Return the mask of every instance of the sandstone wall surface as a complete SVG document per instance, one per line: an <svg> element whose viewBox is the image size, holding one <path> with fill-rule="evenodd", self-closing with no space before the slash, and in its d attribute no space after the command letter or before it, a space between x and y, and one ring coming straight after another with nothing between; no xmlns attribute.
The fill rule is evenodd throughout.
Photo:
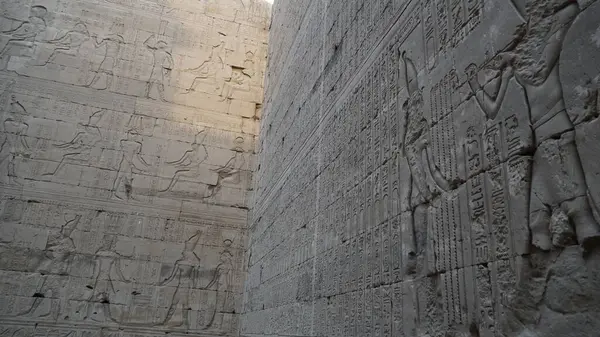
<svg viewBox="0 0 600 337"><path fill-rule="evenodd" d="M262 103L270 5L261 0L1 0L0 7L0 111L2 119L0 145L0 337L33 336L152 336L157 335L238 336L244 273L248 200L251 196L254 145Z"/></svg>
<svg viewBox="0 0 600 337"><path fill-rule="evenodd" d="M261 123L254 203L249 234L248 272L244 293L242 336L597 336L600 329L600 225L599 107L600 69L600 1L590 0L372 0L277 0L272 11L264 111Z"/></svg>

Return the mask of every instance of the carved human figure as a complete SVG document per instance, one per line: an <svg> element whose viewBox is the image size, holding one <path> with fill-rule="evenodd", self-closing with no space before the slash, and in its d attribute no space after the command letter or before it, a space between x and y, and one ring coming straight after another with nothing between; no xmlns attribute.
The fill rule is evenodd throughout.
<svg viewBox="0 0 600 337"><path fill-rule="evenodd" d="M91 158L91 153L96 146L102 139L102 135L98 125L103 115L104 110L99 110L91 115L85 123L78 123L78 130L72 140L68 142L54 145L57 148L64 151L61 160L55 168L54 170L45 173L42 175L54 175L67 164L72 163L87 163Z"/></svg>
<svg viewBox="0 0 600 337"><path fill-rule="evenodd" d="M241 68L230 66L231 72L227 72L227 76L223 80L223 87L220 95L222 101L232 98L233 93L237 90L246 92L250 90L250 81L256 77L257 70L256 66L254 53L250 51L246 51L246 57Z"/></svg>
<svg viewBox="0 0 600 337"><path fill-rule="evenodd" d="M94 292L88 300L87 315L90 319L95 320L93 312L98 312L97 308L99 305L104 313L104 317L100 321L105 318L118 323L120 319L111 313L110 300L115 293L113 285L113 281L127 281L122 273L120 264L122 256L116 252L115 247L117 239L117 235L105 234L102 239L100 246L95 253L95 261L94 270L92 278L93 282L92 288Z"/></svg>
<svg viewBox="0 0 600 337"><path fill-rule="evenodd" d="M206 285L205 289L213 289L217 291L217 298L211 318L205 327L218 330L222 328L223 318L223 313L229 313L233 311L233 296L231 287L233 283L233 256L231 252L232 240L227 239L223 241L224 248L220 255L220 259L210 282Z"/></svg>
<svg viewBox="0 0 600 337"><path fill-rule="evenodd" d="M166 164L175 166L176 170L167 187L161 190L160 192L170 191L177 183L181 178L186 177L192 179L197 178L201 175L205 175L208 170L203 168L202 165L208 155L202 141L206 138L205 129L196 134L194 141L186 152L177 160L170 162L166 162Z"/></svg>
<svg viewBox="0 0 600 337"><path fill-rule="evenodd" d="M123 200L128 200L132 198L133 178L133 173L142 173L150 166L144 159L142 155L142 145L139 134L136 130L133 129L128 131L126 139L121 139L120 144L122 154L117 175L114 181L112 192L114 197Z"/></svg>
<svg viewBox="0 0 600 337"><path fill-rule="evenodd" d="M46 65L54 61L57 56L62 55L77 57L79 54L80 49L83 44L90 39L90 35L86 25L82 22L75 24L73 28L57 38L46 42L54 46L52 51L47 59L39 65Z"/></svg>
<svg viewBox="0 0 600 337"><path fill-rule="evenodd" d="M242 69L243 74L247 75L248 77L252 78L255 76L256 72L256 65L255 60L254 53L250 51L246 51L246 57L243 64L244 66L243 71Z"/></svg>
<svg viewBox="0 0 600 337"><path fill-rule="evenodd" d="M245 164L245 160L243 147L244 139L243 137L237 137L234 142L235 144L233 149L234 153L233 155L224 166L211 170L218 174L216 185L210 185L208 189L205 198L212 197L216 195L223 185L223 183L226 183L234 185L239 184L241 180L240 174Z"/></svg>
<svg viewBox="0 0 600 337"><path fill-rule="evenodd" d="M4 128L3 139L0 145L0 174L2 174L2 182L7 183L22 184L17 178L15 167L17 158L22 157L28 157L29 153L30 147L27 141L27 133L29 126L25 121L27 112L21 103L19 103L14 95L12 95L8 115L3 123Z"/></svg>
<svg viewBox="0 0 600 337"><path fill-rule="evenodd" d="M34 53L35 43L39 35L45 32L47 27L45 17L47 14L47 10L44 6L36 5L31 7L28 19L22 23L16 28L2 32L2 34L11 35L0 51L0 70L6 70L9 56L33 55Z"/></svg>
<svg viewBox="0 0 600 337"><path fill-rule="evenodd" d="M495 119L506 93L509 81L513 77L523 87L528 104L528 116L534 136L536 148L533 158L532 176L530 196L529 226L531 230L531 243L542 250L552 249L551 214L558 208L568 215L575 228L579 244L586 250L600 242L600 227L593 216L587 193L587 186L581 162L575 141L574 126L567 113L558 67L561 49L566 33L579 12L578 2L571 0L523 0L512 2L526 22L518 27L514 41L493 59L487 67L500 72L499 79L500 83L498 92L494 98L484 91L477 79L477 67L472 64L467 69L469 83L479 105L489 119Z"/></svg>
<svg viewBox="0 0 600 337"><path fill-rule="evenodd" d="M73 232L77 227L81 221L82 215L78 214L65 214L64 218L65 222L58 233L51 233L48 239L44 255L36 267L36 271L42 274L43 281L36 292L45 295L43 296L35 297L31 305L27 308L15 314L18 316L26 316L34 314L37 312L45 312L37 316L38 318L49 316L52 312L52 308L40 309L40 306L44 303L44 298L51 294L44 294L45 290L44 287L46 280L48 274L68 275L68 270L72 262L76 248L73 240L71 236Z"/></svg>
<svg viewBox="0 0 600 337"><path fill-rule="evenodd" d="M195 75L194 79L189 87L185 92L189 93L194 91L200 82L206 81L212 79L216 80L216 89L222 93L224 83L231 80L232 72L232 67L225 65L225 42L222 38L219 43L211 48L212 50L207 60L203 61L202 64L195 68L188 69L191 73Z"/></svg>
<svg viewBox="0 0 600 337"><path fill-rule="evenodd" d="M432 160L431 153L428 149L429 141L429 126L423 114L424 111L422 93L418 85L416 69L411 59L407 57L404 51L402 55L406 85L409 96L402 108L405 116L405 131L402 148L404 155L408 162L410 173L407 177L406 187L401 193L401 203L403 210L410 209L408 237L405 241L407 255L405 261L409 261L407 269L414 271L413 266L417 251L415 239L416 230L412 213L412 207L431 201L434 195L441 190L449 190L450 186Z"/></svg>
<svg viewBox="0 0 600 337"><path fill-rule="evenodd" d="M102 77L106 77L106 82L105 86L96 89L111 89L114 76L114 70L117 65L121 48L125 43L123 36L124 25L120 22L116 22L112 26L109 34L104 37L100 40L94 34L92 40L96 48L105 47L104 57L100 64L91 81L91 82L85 86L94 87Z"/></svg>
<svg viewBox="0 0 600 337"><path fill-rule="evenodd" d="M143 44L153 53L153 65L150 76L147 82L145 94L146 98L155 99L153 91L154 87L158 92L158 98L163 101L167 100L165 96L165 85L169 85L171 75L174 65L174 61L170 51L166 42L161 40L157 40L156 35L151 35Z"/></svg>
<svg viewBox="0 0 600 337"><path fill-rule="evenodd" d="M71 236L73 232L77 227L81 221L82 215L78 214L73 216L65 216L65 223L61 228L60 232L55 235L49 237L46 248L46 259L37 269L41 272L46 273L55 272L53 273L65 274L75 251L75 245Z"/></svg>
<svg viewBox="0 0 600 337"><path fill-rule="evenodd" d="M191 289L199 287L198 285L201 259L195 252L196 248L201 236L201 231L196 231L186 242L180 258L176 261L172 267L170 275L162 280L159 284L160 286L171 285L175 285L176 289L166 315L163 320L157 323L157 325L170 326L181 326L189 328L189 299ZM182 321L174 318L177 317Z"/></svg>
<svg viewBox="0 0 600 337"><path fill-rule="evenodd" d="M237 89L243 91L249 91L249 84L247 80L251 77L245 74L243 69L232 67L231 77L223 81L222 90L220 94L221 100L219 101L223 101L231 99L235 90Z"/></svg>

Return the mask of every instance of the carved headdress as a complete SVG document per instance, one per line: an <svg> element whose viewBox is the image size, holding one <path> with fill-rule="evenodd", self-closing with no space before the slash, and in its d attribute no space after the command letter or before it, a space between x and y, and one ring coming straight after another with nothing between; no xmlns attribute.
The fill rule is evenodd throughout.
<svg viewBox="0 0 600 337"><path fill-rule="evenodd" d="M514 40L508 50L512 52L513 59L512 64L520 77L530 83L535 84L543 83L546 78L539 75L546 66L545 59L539 57L548 42L547 41L548 35L555 25L556 15L561 10L570 5L577 4L577 0L510 0L519 14L525 22L518 26L514 34Z"/></svg>
<svg viewBox="0 0 600 337"><path fill-rule="evenodd" d="M403 60L404 68L404 72L405 82L407 89L409 97L404 105L405 108L412 105L419 104L422 102L422 93L420 89L418 84L417 71L415 66L412 60L406 56L406 52L404 51L400 54Z"/></svg>

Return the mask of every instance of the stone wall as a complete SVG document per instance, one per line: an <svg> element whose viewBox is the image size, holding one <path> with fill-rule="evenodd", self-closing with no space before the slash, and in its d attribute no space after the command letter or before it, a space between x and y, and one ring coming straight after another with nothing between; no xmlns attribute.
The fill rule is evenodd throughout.
<svg viewBox="0 0 600 337"><path fill-rule="evenodd" d="M262 0L1 0L0 5L0 108L3 123L0 143L0 336L118 336L189 335L193 336L238 335L243 280L248 201L251 196L254 144L260 115L270 6Z"/></svg>
<svg viewBox="0 0 600 337"><path fill-rule="evenodd" d="M600 67L600 1L590 0L422 0L278 0L273 7L264 113L262 118L254 204L249 237L249 263L244 295L243 336L596 336L600 328L600 225L599 109Z"/></svg>

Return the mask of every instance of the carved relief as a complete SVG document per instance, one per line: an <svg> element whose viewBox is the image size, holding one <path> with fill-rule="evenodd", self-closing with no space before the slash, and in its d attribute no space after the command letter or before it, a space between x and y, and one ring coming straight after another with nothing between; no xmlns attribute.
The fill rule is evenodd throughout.
<svg viewBox="0 0 600 337"><path fill-rule="evenodd" d="M134 174L145 171L149 166L149 165L142 156L142 138L135 129L130 129L127 133L126 138L121 140L120 143L122 153L117 174L113 184L112 192L114 197L121 200L126 200L133 199L133 184Z"/></svg>
<svg viewBox="0 0 600 337"><path fill-rule="evenodd" d="M407 57L405 52L402 53L404 67L403 71L409 96L408 100L404 103L403 108L406 117L403 147L403 153L410 169L410 174L407 178L401 206L405 212L408 207L410 217L408 226L413 227L404 233L408 236L402 240L409 245L404 249L408 255L405 260L410 271L414 270L410 265L417 253L417 244L415 222L413 212L414 207L432 200L434 195L450 188L450 184L444 179L439 170L430 160L431 156L429 146L428 124L423 115L423 98L417 80L417 74L416 69L411 59Z"/></svg>
<svg viewBox="0 0 600 337"><path fill-rule="evenodd" d="M174 66L174 62L168 43L161 39L155 35L151 35L144 43L145 47L153 54L152 68L149 78L146 83L145 96L147 98L156 100L167 101L165 94L165 87L169 87L172 71Z"/></svg>
<svg viewBox="0 0 600 337"><path fill-rule="evenodd" d="M27 137L27 132L30 126L26 121L28 118L28 114L23 105L17 99L15 95L11 95L11 101L3 122L3 139L0 148L0 164L2 168L0 172L3 178L2 182L22 185L22 180L18 177L16 168L19 164L20 158L25 158L30 156L30 146Z"/></svg>
<svg viewBox="0 0 600 337"><path fill-rule="evenodd" d="M114 72L116 67L117 67L122 47L126 43L123 35L124 26L123 22L116 20L111 27L108 34L101 38L95 35L92 35L93 41L96 48L104 48L104 54L101 62L95 71L91 81L86 86L98 89L102 89L111 90L115 75Z"/></svg>
<svg viewBox="0 0 600 337"><path fill-rule="evenodd" d="M115 336L176 334L233 336L239 331L245 262L245 231L252 178L254 141L262 100L263 76L266 63L268 8L262 1L214 1L209 11L204 3L171 0L154 3L137 3L129 1L65 1L49 3L5 0L0 8L0 195L0 336ZM302 264L310 276L310 243L299 242L290 258L282 257L276 267L268 267L258 281L275 277ZM200 47L213 44L212 36L223 36L227 42L214 52L214 63L187 72L183 69L203 64ZM285 290L293 287L289 279L273 288L281 303L290 299ZM301 228L309 217L297 209L285 213L295 219L294 227ZM196 81L193 94L183 95L195 77L207 76L211 88ZM254 291L253 306L260 307L265 291ZM310 310L293 310L302 317L309 317ZM306 206L316 193L301 196ZM310 286L297 287L308 298ZM307 180L297 179L297 187Z"/></svg>
<svg viewBox="0 0 600 337"><path fill-rule="evenodd" d="M54 63L57 57L62 56L80 57L80 50L83 44L91 38L86 24L82 22L79 22L66 32L61 34L56 38L44 42L51 45L51 51L48 57L44 60L35 65L44 66L50 63Z"/></svg>
<svg viewBox="0 0 600 337"><path fill-rule="evenodd" d="M557 1L549 3L536 2L525 5L519 1L515 6L522 18L527 21L518 28L515 40L502 52L497 55L486 67L499 71L501 84L495 97L492 97L483 90L476 77L478 67L471 65L467 70L470 85L475 95L477 102L488 118L495 119L503 101L511 78L515 78L517 83L524 89L529 107L528 116L534 136L536 149L533 156L529 211L530 217L531 241L533 245L543 250L552 249L551 228L551 215L558 209L569 215L577 233L578 242L586 249L592 248L600 238L600 227L593 216L587 193L587 186L574 136L573 125L566 111L558 69L559 56L564 37L571 24L579 12L579 6L575 3L561 5ZM533 41L538 41L547 35L554 37L541 44ZM559 185L563 186L559 192L552 187ZM554 8L560 8L556 13L548 13ZM542 55L541 62L535 57L538 53ZM568 165L574 169L563 170Z"/></svg>
<svg viewBox="0 0 600 337"><path fill-rule="evenodd" d="M9 36L8 40L4 43L0 52L0 70L6 70L9 62L10 57L26 55L32 58L35 54L37 46L36 43L41 39L37 36L44 34L47 27L46 18L48 11L46 7L39 5L35 5L30 8L29 17L15 28L4 31L1 34Z"/></svg>
<svg viewBox="0 0 600 337"><path fill-rule="evenodd" d="M211 85L215 85L215 90L223 96L223 93L230 95L231 87L225 88L225 83L233 80L234 73L232 67L225 64L225 40L221 39L217 45L212 46L212 50L207 60L203 62L196 68L187 69L187 71L191 73L195 76L190 86L186 89L186 93L194 91L200 82L207 82ZM241 70L238 75L237 81L241 80ZM221 98L224 99L229 98L226 96Z"/></svg>
<svg viewBox="0 0 600 337"><path fill-rule="evenodd" d="M180 158L174 161L168 161L165 163L172 166L175 168L175 172L166 187L160 190L160 192L164 192L171 191L179 181L183 178L193 179L202 175L206 176L207 169L203 167L203 164L207 158L208 155L204 144L203 143L206 136L205 130L204 130L197 133L194 138L194 142L191 144L190 149L185 152Z"/></svg>
<svg viewBox="0 0 600 337"><path fill-rule="evenodd" d="M82 123L78 123L78 131L70 141L62 144L55 144L54 147L61 150L63 153L61 160L52 171L46 172L42 175L55 175L66 165L76 163L74 164L84 165L92 159L91 155L98 143L102 141L102 134L100 128L98 126L104 114L103 109L95 112L88 118L87 122Z"/></svg>

